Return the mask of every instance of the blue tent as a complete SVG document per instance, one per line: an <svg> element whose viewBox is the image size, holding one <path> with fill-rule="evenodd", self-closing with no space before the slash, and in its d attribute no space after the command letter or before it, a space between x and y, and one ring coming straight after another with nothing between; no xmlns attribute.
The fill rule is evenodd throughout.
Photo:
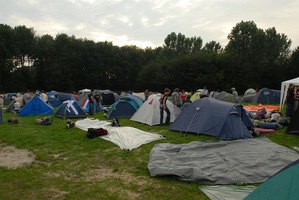
<svg viewBox="0 0 299 200"><path fill-rule="evenodd" d="M248 200L262 200L266 199L277 200L298 200L299 198L299 189L298 191L299 185L299 160L297 160L287 166L281 170L265 182L258 187L253 191L246 197L243 199Z"/></svg>
<svg viewBox="0 0 299 200"><path fill-rule="evenodd" d="M280 104L280 97L281 93L280 90L275 90L267 88L263 88L259 90L252 100L252 103L257 104Z"/></svg>
<svg viewBox="0 0 299 200"><path fill-rule="evenodd" d="M85 118L87 117L85 113L82 109L78 104L77 101L71 100L66 100L68 101L64 101L57 110L55 116L65 119L70 118Z"/></svg>
<svg viewBox="0 0 299 200"><path fill-rule="evenodd" d="M56 108L57 107L60 105L61 105L61 103L57 95L58 94L57 92L53 90L53 91L48 92L47 94L48 98L48 102L54 107Z"/></svg>
<svg viewBox="0 0 299 200"><path fill-rule="evenodd" d="M137 102L136 103L135 99L130 96L126 96L122 97L117 101L113 104L111 106L107 111L106 115L109 119L113 118L124 117L132 117L133 115L138 109L141 105Z"/></svg>
<svg viewBox="0 0 299 200"><path fill-rule="evenodd" d="M138 105L139 108L143 103L145 101L140 97L135 95L127 94L125 96L130 98L134 100Z"/></svg>
<svg viewBox="0 0 299 200"><path fill-rule="evenodd" d="M214 136L220 139L227 140L246 138L251 138L252 136L248 130L248 127L253 126L248 120L248 116L246 115L246 111L242 108L236 108L239 106L232 103L222 101L212 98L205 97L207 98L201 98L195 101L187 107L181 113L170 126L169 130L178 131L186 133L188 132L207 135ZM244 120L248 124L246 125L244 124ZM240 111L243 112L242 116Z"/></svg>
<svg viewBox="0 0 299 200"><path fill-rule="evenodd" d="M40 97L36 96L26 104L19 112L19 116L29 116L46 115L51 115L53 112L53 108L42 100Z"/></svg>
<svg viewBox="0 0 299 200"><path fill-rule="evenodd" d="M67 100L72 100L76 101L75 96L74 98L73 94L69 93L64 93L53 91L51 91L47 93L48 97L48 100L51 105L56 108L57 107L59 107L62 103L63 102Z"/></svg>

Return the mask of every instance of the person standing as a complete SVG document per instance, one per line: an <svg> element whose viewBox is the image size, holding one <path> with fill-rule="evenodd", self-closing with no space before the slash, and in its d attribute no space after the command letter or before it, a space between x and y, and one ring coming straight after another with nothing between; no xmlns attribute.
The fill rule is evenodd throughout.
<svg viewBox="0 0 299 200"><path fill-rule="evenodd" d="M89 105L88 114L91 116L95 115L94 114L94 98L92 94L93 93L89 93L88 95Z"/></svg>
<svg viewBox="0 0 299 200"><path fill-rule="evenodd" d="M287 117L291 118L293 115L295 103L294 85L293 83L290 83L287 91L286 102L287 106L286 107L286 117Z"/></svg>
<svg viewBox="0 0 299 200"><path fill-rule="evenodd" d="M28 89L23 96L24 104L26 105L29 101L29 96L30 92Z"/></svg>
<svg viewBox="0 0 299 200"><path fill-rule="evenodd" d="M179 95L179 88L175 88L171 96L172 102L173 104L179 107L181 106L181 103Z"/></svg>
<svg viewBox="0 0 299 200"><path fill-rule="evenodd" d="M204 97L208 97L209 96L209 92L207 88L206 87L205 85L202 91L200 96L201 98Z"/></svg>
<svg viewBox="0 0 299 200"><path fill-rule="evenodd" d="M232 94L232 103L237 103L235 104L239 103L239 100L238 93L234 87L231 88Z"/></svg>
<svg viewBox="0 0 299 200"><path fill-rule="evenodd" d="M189 94L186 99L183 103L181 107L181 111L182 110L190 105L192 102L190 99L191 98Z"/></svg>
<svg viewBox="0 0 299 200"><path fill-rule="evenodd" d="M149 96L149 92L147 88L144 93L145 98L144 101L148 101L147 100Z"/></svg>
<svg viewBox="0 0 299 200"><path fill-rule="evenodd" d="M44 90L41 90L41 91L40 95L39 95L42 100L46 103L48 103L48 97L46 93L45 94Z"/></svg>
<svg viewBox="0 0 299 200"><path fill-rule="evenodd" d="M187 95L184 89L182 89L180 97L181 101L181 105L182 104L186 101L187 97Z"/></svg>
<svg viewBox="0 0 299 200"><path fill-rule="evenodd" d="M160 100L160 125L161 125L165 124L163 123L164 119L164 110L167 114L165 123L166 125L170 124L170 111L167 106L167 102L168 96L169 96L171 91L170 90L169 88L165 88L164 91L164 93Z"/></svg>
<svg viewBox="0 0 299 200"><path fill-rule="evenodd" d="M99 113L101 110L101 95L99 91L96 91L94 96L96 108L96 113Z"/></svg>
<svg viewBox="0 0 299 200"><path fill-rule="evenodd" d="M4 96L0 95L0 125L3 121L3 112L2 107L3 109L4 99L3 101Z"/></svg>

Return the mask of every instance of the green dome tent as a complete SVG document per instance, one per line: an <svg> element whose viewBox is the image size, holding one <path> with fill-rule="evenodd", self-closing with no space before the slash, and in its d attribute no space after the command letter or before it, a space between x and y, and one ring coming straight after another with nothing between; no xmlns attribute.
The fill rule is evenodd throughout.
<svg viewBox="0 0 299 200"><path fill-rule="evenodd" d="M299 198L299 189L298 191L299 185L299 160L297 160L281 170L257 188L246 197L245 196L245 200L298 200Z"/></svg>

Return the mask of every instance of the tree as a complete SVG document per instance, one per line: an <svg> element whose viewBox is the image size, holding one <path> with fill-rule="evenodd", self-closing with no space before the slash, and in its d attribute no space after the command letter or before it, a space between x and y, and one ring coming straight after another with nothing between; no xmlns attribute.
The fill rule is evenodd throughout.
<svg viewBox="0 0 299 200"><path fill-rule="evenodd" d="M265 31L259 29L253 21L248 21L246 22L242 21L236 25L228 36L229 42L224 50L234 59L234 64L230 67L234 67L235 79L240 79L236 82L247 82L247 85L259 83L262 87L279 87L276 80L279 79L279 74L282 70L281 68L286 61L289 53L289 49L291 42L284 34L277 34L275 28L268 29ZM245 75L240 77L239 74Z"/></svg>
<svg viewBox="0 0 299 200"><path fill-rule="evenodd" d="M286 80L297 77L299 73L299 46L297 46L292 52L290 58L289 63L285 69L284 78L283 80Z"/></svg>
<svg viewBox="0 0 299 200"><path fill-rule="evenodd" d="M164 48L166 51L167 55L173 55L184 54L195 53L200 51L202 46L202 40L200 37L196 37L186 38L184 34L178 33L178 35L177 36L175 32L173 32L167 36L164 41Z"/></svg>
<svg viewBox="0 0 299 200"><path fill-rule="evenodd" d="M55 42L53 37L47 34L36 38L36 42L35 57L34 70L32 70L31 76L36 78L36 82L35 80L36 85L40 87L40 88L47 89L48 86L49 88L53 89L53 85L51 85L51 80L55 79L55 77L52 77L53 73L52 72L53 61L57 58L54 54L54 44ZM38 88L33 88L36 89Z"/></svg>
<svg viewBox="0 0 299 200"><path fill-rule="evenodd" d="M9 90L13 79L11 77L11 72L13 68L13 57L15 53L14 39L13 34L13 30L10 26L6 25L0 24L0 91L4 92L5 90Z"/></svg>
<svg viewBox="0 0 299 200"><path fill-rule="evenodd" d="M219 42L213 41L206 43L204 47L203 48L204 52L205 51L220 53L222 50L222 48Z"/></svg>
<svg viewBox="0 0 299 200"><path fill-rule="evenodd" d="M16 26L13 31L14 33L14 37L16 49L15 63L16 67L25 67L25 66L29 67L33 64L34 60L32 59L35 45L35 32L33 28L27 28L24 26Z"/></svg>

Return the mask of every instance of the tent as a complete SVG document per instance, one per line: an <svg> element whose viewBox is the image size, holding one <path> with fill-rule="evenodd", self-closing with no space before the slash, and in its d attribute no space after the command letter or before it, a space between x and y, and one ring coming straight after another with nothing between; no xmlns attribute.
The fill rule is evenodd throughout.
<svg viewBox="0 0 299 200"><path fill-rule="evenodd" d="M106 115L109 119L113 118L126 117L132 117L134 113L138 110L141 105L137 104L139 103L135 101L135 99L130 96L123 96L117 101L113 104L111 106L107 111Z"/></svg>
<svg viewBox="0 0 299 200"><path fill-rule="evenodd" d="M84 100L82 104L80 104L78 103L84 111L84 112L88 112L89 110L89 99L88 98ZM92 111L96 112L96 103L94 103L94 110ZM100 110L99 111L103 110L102 106L100 104Z"/></svg>
<svg viewBox="0 0 299 200"><path fill-rule="evenodd" d="M49 101L50 105L56 108L57 107L60 105L61 105L61 103L57 95L57 92L53 90L53 91L48 92L47 94L48 98L48 103Z"/></svg>
<svg viewBox="0 0 299 200"><path fill-rule="evenodd" d="M108 89L104 90L99 90L102 98L102 106L109 106L116 102L116 101L120 99L119 95L115 93Z"/></svg>
<svg viewBox="0 0 299 200"><path fill-rule="evenodd" d="M247 89L242 97L240 102L243 103L252 103L252 101L256 95L256 90L252 89L254 88L250 88L248 89Z"/></svg>
<svg viewBox="0 0 299 200"><path fill-rule="evenodd" d="M77 101L71 100L66 100L68 101L64 101L57 110L55 115L58 117L65 119L70 118L85 118L87 117L85 113L82 109L78 104Z"/></svg>
<svg viewBox="0 0 299 200"><path fill-rule="evenodd" d="M15 96L16 98L17 93L15 92L11 92L9 93L5 93L4 98L4 105L9 105L14 98Z"/></svg>
<svg viewBox="0 0 299 200"><path fill-rule="evenodd" d="M159 99L162 97L159 95L151 95L148 100L143 103L141 107L137 110L131 118L130 120L150 125L151 126L160 124L160 103ZM171 115L170 122L173 122L181 112L180 108L174 105L171 101L167 100L167 107L169 108ZM164 111L164 122L166 118L166 111Z"/></svg>
<svg viewBox="0 0 299 200"><path fill-rule="evenodd" d="M299 178L298 180L299 174L299 160L297 160L288 165L273 176L254 190L248 196L243 199L248 200L261 200L265 199L278 200L298 200L299 198Z"/></svg>
<svg viewBox="0 0 299 200"><path fill-rule="evenodd" d="M138 93L134 92L133 93L132 95L137 96L143 99L144 101L145 99L145 93L143 92Z"/></svg>
<svg viewBox="0 0 299 200"><path fill-rule="evenodd" d="M200 99L201 93L202 92L197 91L199 92L195 92L190 98L191 101L193 102L199 99Z"/></svg>
<svg viewBox="0 0 299 200"><path fill-rule="evenodd" d="M218 100L213 98L205 97L207 98L202 98L194 102L184 109L180 115L176 119L172 124L168 130L178 131L186 133L188 132L193 133L208 135L217 137L218 139L229 140L236 139L251 138L252 136L248 130L248 128L253 126L248 117L245 110L242 108L237 108L239 105ZM243 123L246 122L247 126Z"/></svg>
<svg viewBox="0 0 299 200"><path fill-rule="evenodd" d="M143 104L144 100L140 97L135 95L129 94L128 93L124 96L131 98L137 103L139 107Z"/></svg>
<svg viewBox="0 0 299 200"><path fill-rule="evenodd" d="M59 107L62 103L63 102L68 100L72 100L76 101L76 99L72 93L65 93L53 91L51 91L47 93L48 97L48 100L51 105L56 108L57 107Z"/></svg>
<svg viewBox="0 0 299 200"><path fill-rule="evenodd" d="M231 102L232 100L232 94L230 93L225 92L227 91L222 91L216 94L214 94L213 98L216 99L227 102Z"/></svg>
<svg viewBox="0 0 299 200"><path fill-rule="evenodd" d="M281 84L281 88L280 92L281 90L280 99L280 111L282 111L283 107L284 104L286 99L287 93L288 88L290 83L293 83L295 85L299 85L299 77L298 77L296 78L295 78L288 80L282 82Z"/></svg>
<svg viewBox="0 0 299 200"><path fill-rule="evenodd" d="M252 103L257 104L267 104L265 105L274 104L279 104L280 102L280 97L281 93L280 90L275 90L267 88L263 88L259 90L255 96L252 101Z"/></svg>
<svg viewBox="0 0 299 200"><path fill-rule="evenodd" d="M40 97L36 96L26 104L19 112L19 116L29 116L46 115L51 115L53 112L53 108L42 100Z"/></svg>
<svg viewBox="0 0 299 200"><path fill-rule="evenodd" d="M91 90L86 88L78 91L79 95L89 93L91 92Z"/></svg>

